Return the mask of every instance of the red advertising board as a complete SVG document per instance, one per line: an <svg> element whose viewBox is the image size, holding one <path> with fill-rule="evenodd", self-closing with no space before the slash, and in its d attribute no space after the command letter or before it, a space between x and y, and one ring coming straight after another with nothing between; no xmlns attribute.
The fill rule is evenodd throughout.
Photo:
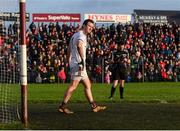
<svg viewBox="0 0 180 131"><path fill-rule="evenodd" d="M32 14L33 23L34 22L80 22L80 14Z"/></svg>

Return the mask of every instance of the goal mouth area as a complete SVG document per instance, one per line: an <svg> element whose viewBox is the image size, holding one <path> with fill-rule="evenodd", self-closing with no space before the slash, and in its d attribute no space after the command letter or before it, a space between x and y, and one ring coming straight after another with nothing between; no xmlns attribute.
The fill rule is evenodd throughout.
<svg viewBox="0 0 180 131"><path fill-rule="evenodd" d="M19 69L20 71L19 65L19 61L18 63L19 57L19 49L17 48L11 48L10 44L7 41L7 37L1 46L0 44L0 123L11 123L18 122L19 120L19 114L20 96L20 89L19 80L20 82L19 75ZM5 37L1 34L0 33L1 38L3 38Z"/></svg>
<svg viewBox="0 0 180 131"><path fill-rule="evenodd" d="M0 123L13 123L20 122L20 116L19 112L20 102L20 88L19 83L0 83Z"/></svg>

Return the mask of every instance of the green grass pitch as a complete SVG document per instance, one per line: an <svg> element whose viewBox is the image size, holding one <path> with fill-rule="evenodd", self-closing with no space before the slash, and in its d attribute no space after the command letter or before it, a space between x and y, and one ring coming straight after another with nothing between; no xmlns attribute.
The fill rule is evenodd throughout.
<svg viewBox="0 0 180 131"><path fill-rule="evenodd" d="M62 114L57 111L60 100L62 100L64 93L66 89L69 84L28 84L28 102L29 120L28 129L61 129L59 130L78 129L86 130L97 129L105 130L107 129L111 130L116 129L116 130L125 129L134 129L138 130L140 129L163 130L180 129L180 82L161 82L157 83L125 83L124 98L123 100L119 98L119 89L117 89L113 100L108 99L110 92L111 85L105 84L92 84L92 90L94 98L97 103L101 105L106 105L108 109L103 112L93 113L84 95L83 86L80 84L73 94L68 104L69 108L73 110L75 113L71 115ZM0 124L0 129L25 129L21 123L19 122L12 124Z"/></svg>

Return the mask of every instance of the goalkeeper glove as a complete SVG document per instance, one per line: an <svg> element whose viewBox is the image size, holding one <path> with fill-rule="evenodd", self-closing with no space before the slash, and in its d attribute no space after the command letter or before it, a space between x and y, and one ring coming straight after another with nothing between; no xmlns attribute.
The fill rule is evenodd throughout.
<svg viewBox="0 0 180 131"><path fill-rule="evenodd" d="M83 59L82 60L82 61L78 63L79 69L79 70L83 70L85 65L85 63Z"/></svg>

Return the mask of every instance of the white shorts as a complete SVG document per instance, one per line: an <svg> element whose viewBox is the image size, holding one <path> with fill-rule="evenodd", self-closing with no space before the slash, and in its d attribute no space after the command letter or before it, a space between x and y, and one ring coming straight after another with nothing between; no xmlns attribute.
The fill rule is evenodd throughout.
<svg viewBox="0 0 180 131"><path fill-rule="evenodd" d="M83 80L88 78L87 72L85 67L84 70L80 71L79 72L79 67L80 66L76 65L72 67L70 67L71 80L80 80L78 81Z"/></svg>

